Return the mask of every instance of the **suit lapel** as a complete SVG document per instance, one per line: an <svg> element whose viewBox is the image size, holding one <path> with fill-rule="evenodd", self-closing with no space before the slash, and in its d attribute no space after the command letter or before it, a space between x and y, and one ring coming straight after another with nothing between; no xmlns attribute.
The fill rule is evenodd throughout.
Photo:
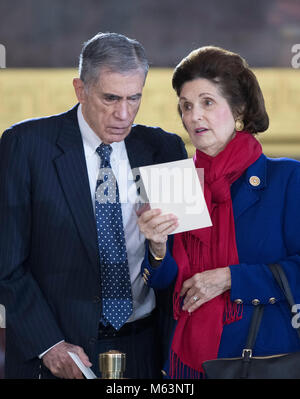
<svg viewBox="0 0 300 399"><path fill-rule="evenodd" d="M63 151L62 155L55 159L55 163L60 182L80 236L82 243L86 250L91 263L97 268L98 251L97 246L97 239L95 221L86 164L82 140L77 120L77 106L67 113L63 123L61 133L58 139L57 144Z"/></svg>
<svg viewBox="0 0 300 399"><path fill-rule="evenodd" d="M261 194L261 190L267 185L266 166L266 157L262 154L254 164L252 164L240 178L233 184L231 188L231 192L234 215L235 220L239 218L245 211L260 200ZM253 184L253 180L255 183L256 185ZM259 181L259 184L256 183Z"/></svg>
<svg viewBox="0 0 300 399"><path fill-rule="evenodd" d="M232 196L233 200L232 200L234 215L235 220L239 218L246 210L257 202L258 202L260 197L258 193L250 188L247 182L243 180L242 182L236 182L235 186L232 189Z"/></svg>
<svg viewBox="0 0 300 399"><path fill-rule="evenodd" d="M155 163L155 160L157 149L148 142L145 146L144 136L137 132L138 127L133 126L131 133L126 137L125 142L128 157L130 165L132 169L137 168L141 166L151 165L151 164Z"/></svg>
<svg viewBox="0 0 300 399"><path fill-rule="evenodd" d="M141 199L147 202L148 201L146 192L142 181L140 175L139 167L151 165L156 163L155 160L157 157L157 148L147 141L147 145L145 145L145 136L142 132L138 130L138 126L133 126L132 130L129 136L126 137L125 142L127 153L133 176L136 187L137 193Z"/></svg>

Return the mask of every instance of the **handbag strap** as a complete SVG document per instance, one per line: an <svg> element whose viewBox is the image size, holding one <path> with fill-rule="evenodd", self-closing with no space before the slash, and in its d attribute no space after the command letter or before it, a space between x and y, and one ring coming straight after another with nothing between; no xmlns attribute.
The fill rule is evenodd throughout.
<svg viewBox="0 0 300 399"><path fill-rule="evenodd" d="M281 265L279 264L270 264L269 267L276 281L284 294L290 308L291 313L293 317L296 313L297 315L297 307L293 305L295 305L295 301L289 285L289 283L285 273ZM295 328L298 334L300 340L300 327L296 328Z"/></svg>
<svg viewBox="0 0 300 399"><path fill-rule="evenodd" d="M293 317L297 312L296 307L294 307L295 303L294 298L289 285L285 272L280 264L270 264L269 267L275 279L283 293L289 305ZM254 345L256 340L264 310L264 305L257 305L254 310L253 313L249 330L245 348L243 354L248 351L251 357ZM300 340L300 327L296 328Z"/></svg>
<svg viewBox="0 0 300 399"><path fill-rule="evenodd" d="M256 340L264 310L264 306L262 305L257 305L254 309L252 316L251 322L250 326L246 343L246 346L243 352L243 357L245 351L252 351L253 348ZM252 353L250 353L251 357Z"/></svg>

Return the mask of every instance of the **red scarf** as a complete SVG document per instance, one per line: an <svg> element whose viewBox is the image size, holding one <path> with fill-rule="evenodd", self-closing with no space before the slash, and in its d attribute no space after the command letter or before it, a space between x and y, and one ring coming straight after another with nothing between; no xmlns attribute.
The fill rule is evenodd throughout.
<svg viewBox="0 0 300 399"><path fill-rule="evenodd" d="M202 362L208 360L217 358L223 326L240 319L242 315L242 305L237 305L230 300L230 289L206 303L190 314L186 311L181 310L182 300L179 296L183 282L191 277L196 273L239 263L235 237L235 229L230 188L231 184L241 176L245 170L259 158L262 152L261 144L248 132L237 132L235 137L228 143L225 149L214 158L196 149L194 161L197 168L204 168L204 194L213 225L210 227L177 234L174 238L173 256L178 265L178 274L174 292L174 318L178 320L171 347L170 370L171 377L176 378L186 377L191 378L198 378L203 374Z"/></svg>

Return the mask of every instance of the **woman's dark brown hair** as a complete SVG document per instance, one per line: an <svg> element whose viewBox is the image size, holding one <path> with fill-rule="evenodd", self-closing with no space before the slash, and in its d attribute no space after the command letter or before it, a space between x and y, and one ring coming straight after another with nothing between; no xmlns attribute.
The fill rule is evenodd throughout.
<svg viewBox="0 0 300 399"><path fill-rule="evenodd" d="M199 78L207 79L217 85L222 95L226 98L235 119L241 115L246 130L252 133L256 133L266 131L269 125L269 119L265 107L264 99L258 82L255 75L250 69L246 61L239 55L221 48L212 46L206 46L193 51L176 66L172 80L172 85L179 97L183 85L187 82ZM180 115L182 114L179 108L178 108Z"/></svg>

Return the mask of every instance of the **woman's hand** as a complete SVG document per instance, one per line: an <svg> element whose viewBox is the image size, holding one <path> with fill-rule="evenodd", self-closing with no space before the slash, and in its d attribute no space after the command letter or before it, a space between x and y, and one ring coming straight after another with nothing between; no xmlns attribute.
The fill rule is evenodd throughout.
<svg viewBox="0 0 300 399"><path fill-rule="evenodd" d="M224 267L205 271L201 273L196 273L195 275L184 282L181 291L180 296L185 296L182 309L187 311L192 312L200 307L200 306L231 288L231 275L229 267Z"/></svg>
<svg viewBox="0 0 300 399"><path fill-rule="evenodd" d="M178 220L176 216L172 214L161 215L161 209L152 209L146 211L141 214L138 219L138 223L140 230L150 242L150 246L152 250L156 255L160 257L164 257L166 252L166 242L169 234L173 232L178 226Z"/></svg>

